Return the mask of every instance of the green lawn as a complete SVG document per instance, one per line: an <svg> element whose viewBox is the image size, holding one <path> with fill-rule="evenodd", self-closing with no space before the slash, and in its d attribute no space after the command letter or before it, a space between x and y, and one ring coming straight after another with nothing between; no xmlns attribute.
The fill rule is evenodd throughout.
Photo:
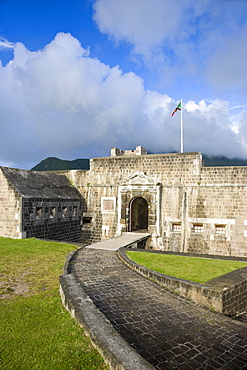
<svg viewBox="0 0 247 370"><path fill-rule="evenodd" d="M100 355L92 346L81 328L75 322L62 305L58 290L59 290L58 278L62 271L66 256L75 246L32 239L22 240L16 240L4 238L0 238L0 310L1 314L0 327L1 336L0 345L0 370L10 369L23 370L29 369L66 370L70 369L77 370L81 369L90 370L108 369Z"/></svg>
<svg viewBox="0 0 247 370"><path fill-rule="evenodd" d="M149 269L168 275L192 281L200 283L204 283L214 278L240 268L246 267L247 263L235 261L222 260L206 259L208 258L191 257L163 254L150 253L144 252L138 252L126 251L129 258L139 264L144 266Z"/></svg>

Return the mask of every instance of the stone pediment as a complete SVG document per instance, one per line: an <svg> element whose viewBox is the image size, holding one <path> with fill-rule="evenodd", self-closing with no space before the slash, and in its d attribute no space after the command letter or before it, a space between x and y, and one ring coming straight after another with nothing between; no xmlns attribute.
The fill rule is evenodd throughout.
<svg viewBox="0 0 247 370"><path fill-rule="evenodd" d="M139 172L135 172L135 173L119 181L119 185L121 186L138 185L144 185L155 186L159 184L156 179L152 178L148 176L143 173Z"/></svg>

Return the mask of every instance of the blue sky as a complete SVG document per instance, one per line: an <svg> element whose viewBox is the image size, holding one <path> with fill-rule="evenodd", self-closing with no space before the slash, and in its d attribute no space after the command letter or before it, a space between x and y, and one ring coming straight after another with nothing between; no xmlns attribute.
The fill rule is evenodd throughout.
<svg viewBox="0 0 247 370"><path fill-rule="evenodd" d="M0 164L28 169L48 156L54 156L65 159L88 158L110 155L110 147L115 146L123 150L142 144L150 153L180 151L180 111L171 118L171 112L183 98L184 152L198 151L210 155L247 158L247 0L72 0L0 0L0 94Z"/></svg>

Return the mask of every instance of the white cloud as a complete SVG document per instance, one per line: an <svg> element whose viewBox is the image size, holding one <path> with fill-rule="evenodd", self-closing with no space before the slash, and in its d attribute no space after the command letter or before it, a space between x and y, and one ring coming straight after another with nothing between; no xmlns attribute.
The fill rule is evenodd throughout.
<svg viewBox="0 0 247 370"><path fill-rule="evenodd" d="M126 42L132 45L132 52L142 58L152 70L160 69L160 77L166 81L168 76L181 78L186 75L198 76L209 81L214 87L227 88L232 88L240 85L245 93L247 84L246 78L247 32L246 16L247 12L247 1L241 1L209 0L205 1L185 0L134 0L96 0L94 4L94 19L102 33L107 34L117 42Z"/></svg>
<svg viewBox="0 0 247 370"><path fill-rule="evenodd" d="M21 42L15 45L14 58L4 67L0 66L0 119L1 125L0 148L0 164L13 163L20 167L29 167L48 156L57 156L68 159L101 155L109 155L110 147L116 146L122 149L133 149L136 145L140 145L153 152L179 151L180 145L180 112L173 117L169 116L177 104L171 97L152 91L145 90L143 80L135 73L123 73L118 66L112 68L95 58L91 58L88 51L83 48L77 39L68 34L60 33L42 50L30 53ZM208 154L219 154L242 157L247 157L247 150L245 144L247 136L243 122L245 116L241 110L234 117L235 121L241 120L239 134L232 130L229 102L220 100L188 102L184 110L184 125L185 151L201 151Z"/></svg>
<svg viewBox="0 0 247 370"><path fill-rule="evenodd" d="M15 46L15 44L11 42L10 42L4 38L0 37L0 49L13 49Z"/></svg>
<svg viewBox="0 0 247 370"><path fill-rule="evenodd" d="M247 65L246 61L247 57L247 26L244 31L238 34L238 36L234 35L227 38L224 43L224 47L219 48L212 57L209 64L208 72L208 76L210 79L212 84L218 86L225 88L235 88L242 89L243 93L247 93Z"/></svg>
<svg viewBox="0 0 247 370"><path fill-rule="evenodd" d="M179 6L172 0L135 0L134 2L131 0L97 0L94 5L95 14L94 18L99 27L100 31L110 35L118 42L123 40L134 45L134 51L139 54L149 55L153 48L161 45L165 38L174 39L174 34L181 19L181 11Z"/></svg>

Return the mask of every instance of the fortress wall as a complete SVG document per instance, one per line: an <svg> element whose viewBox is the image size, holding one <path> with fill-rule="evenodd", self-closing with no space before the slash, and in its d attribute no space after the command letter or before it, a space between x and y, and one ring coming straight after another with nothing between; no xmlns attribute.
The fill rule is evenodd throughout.
<svg viewBox="0 0 247 370"><path fill-rule="evenodd" d="M1 203L0 222L0 235L5 237L18 238L22 238L21 231L21 198L4 176L2 171L0 168L0 199Z"/></svg>
<svg viewBox="0 0 247 370"><path fill-rule="evenodd" d="M81 242L87 244L114 237L117 233L118 221L118 185L113 183L107 184L104 183L102 174L96 174L92 169L87 171L75 170L64 172L62 173L67 176L71 182L72 186L75 186L84 198L82 213L83 218ZM109 198L113 199L113 209L103 210L102 198ZM108 173L108 167L102 167L102 172ZM91 163L95 160L93 159Z"/></svg>
<svg viewBox="0 0 247 370"><path fill-rule="evenodd" d="M226 255L243 256L247 257L246 239L247 235L247 206L246 201L247 191L247 187L230 185L228 186L212 186L206 185L192 188L188 197L188 214L187 251L194 253L206 253L220 255ZM194 231L192 225L196 223L203 224L203 231L201 234ZM217 229L221 229L222 234L218 233Z"/></svg>
<svg viewBox="0 0 247 370"><path fill-rule="evenodd" d="M202 168L201 175L201 184L199 187L198 196L194 198L194 206L191 210L191 216L196 213L197 208L201 210L201 215L208 220L205 224L207 246L210 254L221 254L247 257L247 205L246 201L247 197L247 167L212 167L210 168ZM225 235L216 234L216 224L225 225Z"/></svg>
<svg viewBox="0 0 247 370"><path fill-rule="evenodd" d="M92 175L92 180L94 183L115 184L119 181L127 177L135 172L141 172L151 177L155 178L163 184L168 184L172 185L176 184L191 183L198 182L201 168L202 159L200 153L188 153L184 154L162 154L134 156L125 156L115 157L99 158L91 160L90 165L90 172Z"/></svg>
<svg viewBox="0 0 247 370"><path fill-rule="evenodd" d="M219 255L240 256L247 257L247 205L245 200L247 199L247 187L239 187L233 186L223 187L195 185L195 186L176 187L164 187L162 193L162 228L163 232L162 237L162 244L167 251L195 253ZM181 224L181 231L173 230L173 225Z"/></svg>
<svg viewBox="0 0 247 370"><path fill-rule="evenodd" d="M162 227L163 232L162 239L164 250L207 254L237 256L247 257L247 205L246 201L247 197L247 167L227 167L205 168L201 167L201 180L197 183L171 187L164 185L162 192ZM173 226L176 222L181 223L181 231L173 231Z"/></svg>
<svg viewBox="0 0 247 370"><path fill-rule="evenodd" d="M90 170L86 171L82 170L62 171L56 172L67 176L73 185L82 190L86 186L117 186L120 181L136 172L141 172L160 181L164 185L173 185L180 186L184 184L198 184L200 180L200 176L202 159L200 153L187 153L185 154L164 154L133 156L108 157L92 159L90 161Z"/></svg>
<svg viewBox="0 0 247 370"><path fill-rule="evenodd" d="M162 188L161 209L161 246L167 251L181 252L183 247L182 244L182 226L184 225L183 220L183 200L185 191L183 187L178 187L174 186L164 187Z"/></svg>
<svg viewBox="0 0 247 370"><path fill-rule="evenodd" d="M1 204L0 221L0 235L15 238L28 238L32 237L71 241L79 241L81 236L81 206L83 202L77 188L71 188L69 181L65 176L60 176L53 174L15 169L7 167L0 167L0 200Z"/></svg>
<svg viewBox="0 0 247 370"><path fill-rule="evenodd" d="M111 238L115 236L117 231L117 216L117 204L118 187L114 186L107 187L96 184L96 185L88 183L88 185L78 188L85 200L85 207L83 211L82 239L82 242L89 244L93 242L99 241L105 239ZM102 199L105 199L106 201L111 200L110 209L105 210L102 203Z"/></svg>
<svg viewBox="0 0 247 370"><path fill-rule="evenodd" d="M160 183L160 205L149 204L152 223L148 230L153 234L151 246L168 251L241 256L247 256L247 206L246 202L247 188L247 167L202 167L201 155L197 153L188 153L184 154L175 154L128 156L113 157L92 159L89 171L69 171L67 175L83 196L85 200L83 215L87 222L82 226L84 242L89 243L113 237L118 233L128 229L122 229L123 223L128 224L127 218L123 221L121 211L121 230L119 230L119 207L127 207L132 196L142 196L147 198L148 202L154 203L154 199L140 184L140 191L129 192L126 199L120 199L120 182L137 172L142 173ZM105 211L102 207L102 199L111 200L114 204L111 209ZM156 206L156 214L152 211Z"/></svg>
<svg viewBox="0 0 247 370"><path fill-rule="evenodd" d="M22 222L23 238L30 238L32 237L44 239L60 240L70 242L79 242L81 237L81 203L80 199L64 199L62 198L54 199L45 198L23 198L22 203ZM39 209L39 215L38 217L37 210Z"/></svg>
<svg viewBox="0 0 247 370"><path fill-rule="evenodd" d="M200 183L203 184L209 184L213 185L217 184L246 185L247 187L247 166L245 167L202 167L201 172L201 178Z"/></svg>
<svg viewBox="0 0 247 370"><path fill-rule="evenodd" d="M38 175L31 172L0 167L0 199L1 203L0 224L0 235L18 238L53 234L56 222L60 228L56 231L74 238L74 229L79 236L81 231L81 242L88 244L119 235L123 232L148 227L148 231L151 235L150 248L161 249L167 251L239 256L247 257L247 167L202 167L202 158L200 153L183 153L185 154L129 155L91 159L89 170L56 171L57 174L66 175L69 179L71 184L64 178L45 173ZM132 201L136 197L145 198L147 207L146 222L138 224L139 210L131 213ZM69 213L60 222L59 209L66 205ZM42 207L42 221L35 219L34 209ZM46 191L53 196L39 195L45 180L47 184ZM24 199L25 190L27 199L32 195L28 193L35 191L36 196L32 196L33 202L32 206ZM51 208L56 208L56 217L52 218L48 215ZM71 211L76 208L76 217ZM61 196L66 189L65 199ZM83 196L82 200L76 190Z"/></svg>
<svg viewBox="0 0 247 370"><path fill-rule="evenodd" d="M68 176L71 182L80 192L85 200L85 208L83 211L83 217L84 221L82 229L82 234L83 242L89 243L113 237L119 232L118 225L119 192L119 181L120 181L137 172L143 173L161 183L164 188L167 183L168 188L166 197L162 195L161 200L161 211L162 225L166 228L170 228L169 219L180 221L182 210L181 203L184 191L180 189L182 183L198 184L199 179L202 159L200 153L187 153L185 154L173 154L130 156L110 157L104 158L90 159L90 171L69 171L64 175ZM112 198L114 203L114 209L106 211L102 207L102 198ZM158 222L157 218L153 214L152 219L154 224ZM180 236L177 235L177 240L173 244L179 245ZM155 236L161 241L162 232Z"/></svg>

